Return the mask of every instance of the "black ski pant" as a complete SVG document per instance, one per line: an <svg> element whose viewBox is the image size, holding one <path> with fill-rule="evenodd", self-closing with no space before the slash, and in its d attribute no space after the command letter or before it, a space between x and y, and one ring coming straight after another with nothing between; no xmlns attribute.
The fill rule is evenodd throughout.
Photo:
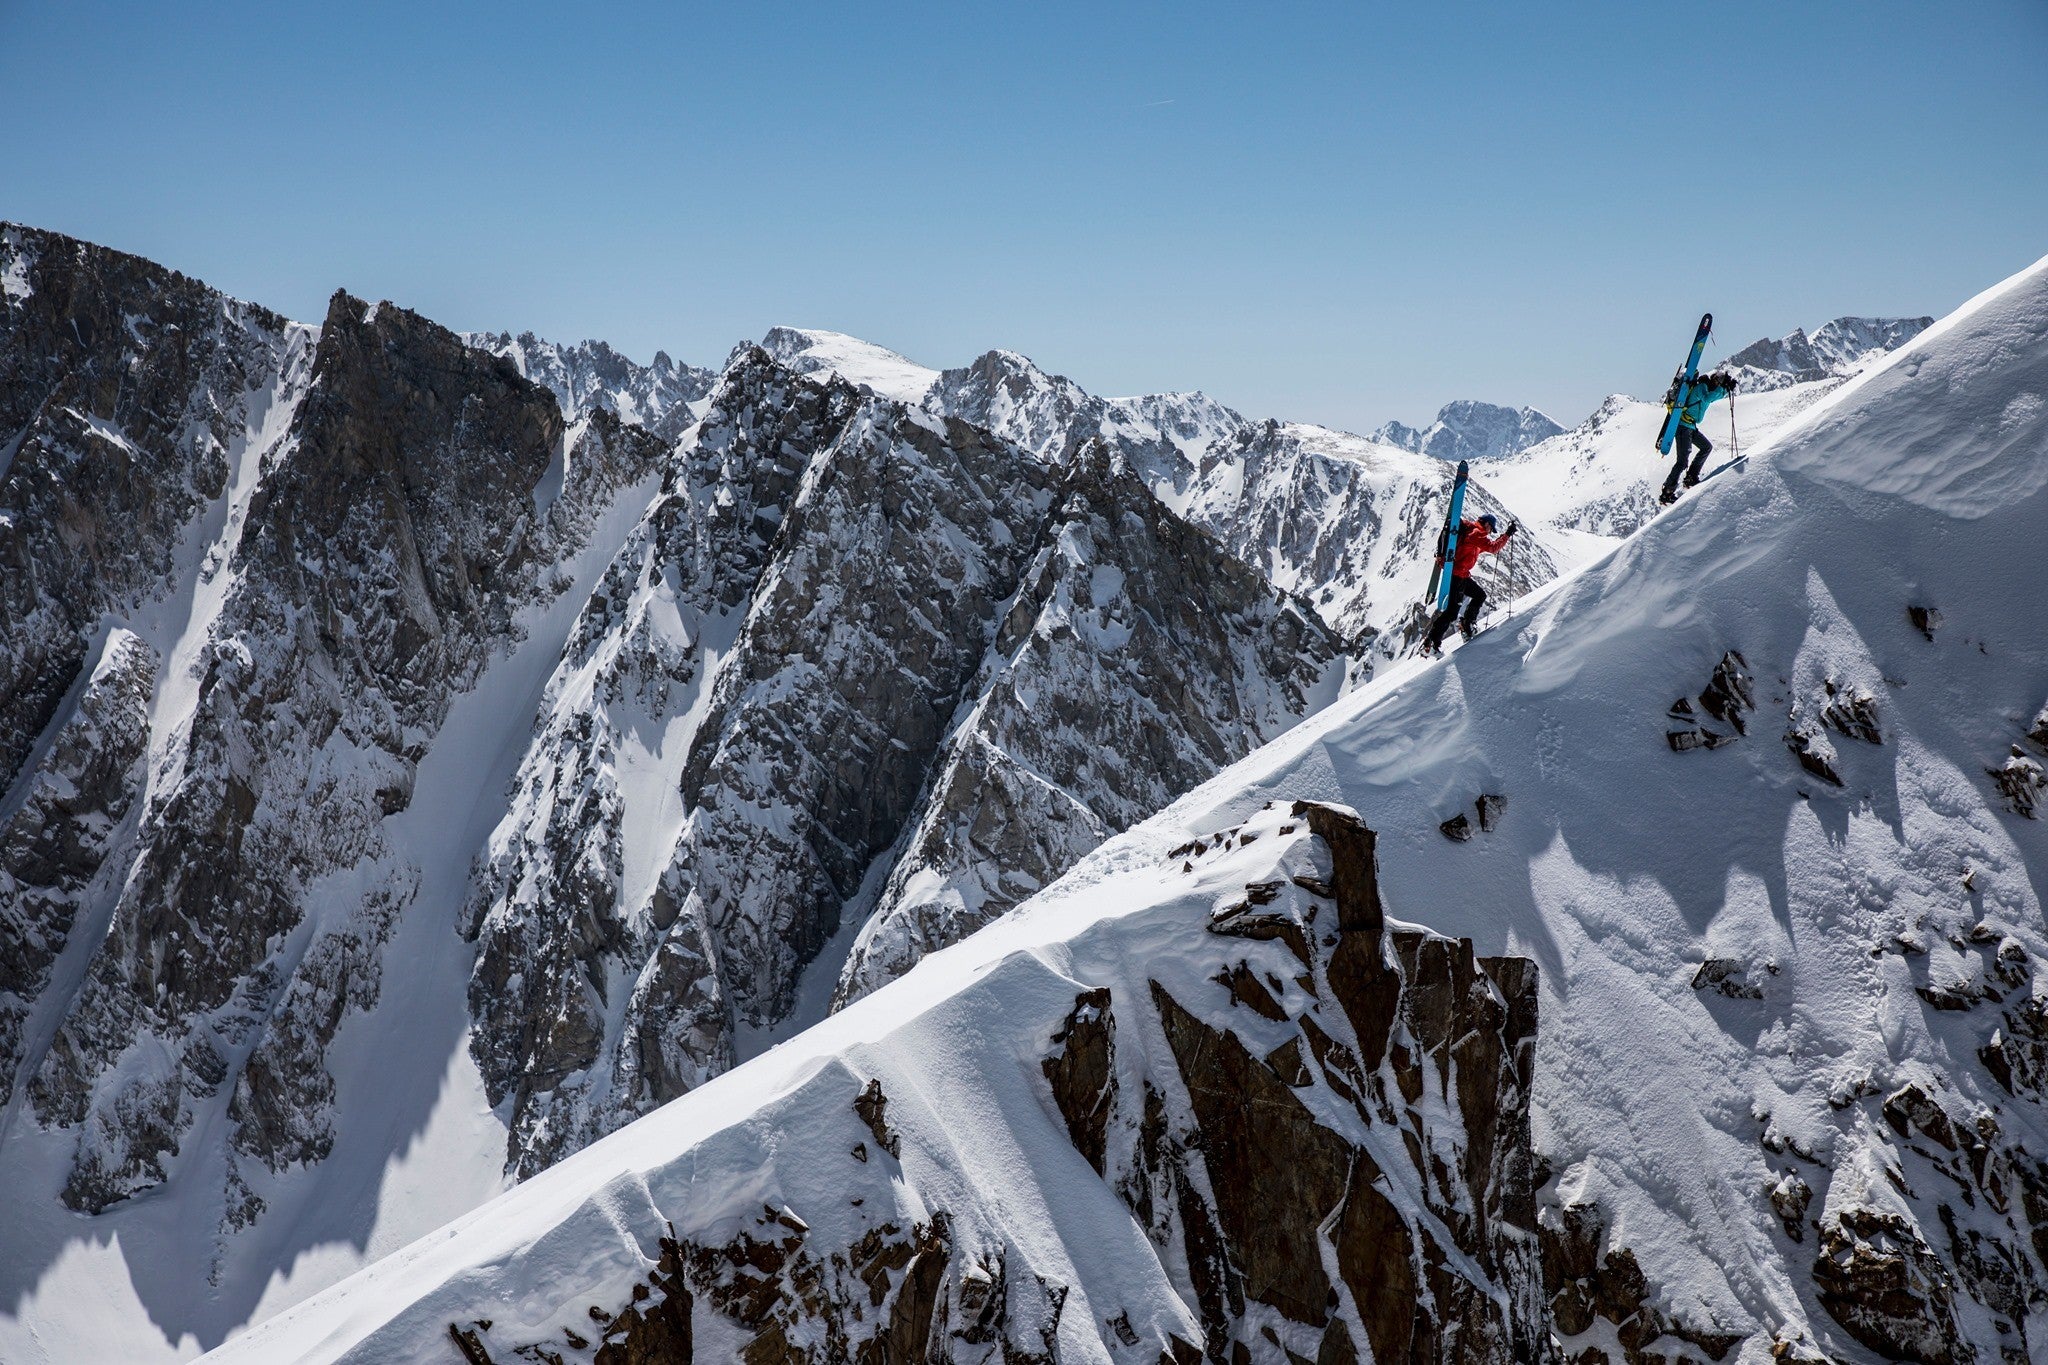
<svg viewBox="0 0 2048 1365"><path fill-rule="evenodd" d="M1704 433L1693 427L1680 425L1676 433L1675 444L1677 457L1673 468L1664 485L1665 493L1675 492L1683 475L1688 486L1697 482L1713 446Z"/></svg>
<svg viewBox="0 0 2048 1365"><path fill-rule="evenodd" d="M1474 627L1486 597L1484 590L1471 577L1453 576L1445 606L1439 611L1433 620L1427 638L1432 647L1440 646L1453 620L1457 617L1461 603L1464 604L1463 628L1468 631Z"/></svg>

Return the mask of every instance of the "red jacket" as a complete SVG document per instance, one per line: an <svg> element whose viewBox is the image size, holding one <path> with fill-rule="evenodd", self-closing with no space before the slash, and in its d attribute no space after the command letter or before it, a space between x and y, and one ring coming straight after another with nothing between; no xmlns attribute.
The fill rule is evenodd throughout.
<svg viewBox="0 0 2048 1365"><path fill-rule="evenodd" d="M1453 577L1470 577L1481 554L1498 552L1506 545L1510 537L1506 532L1490 538L1485 535L1476 521L1462 521L1454 551Z"/></svg>

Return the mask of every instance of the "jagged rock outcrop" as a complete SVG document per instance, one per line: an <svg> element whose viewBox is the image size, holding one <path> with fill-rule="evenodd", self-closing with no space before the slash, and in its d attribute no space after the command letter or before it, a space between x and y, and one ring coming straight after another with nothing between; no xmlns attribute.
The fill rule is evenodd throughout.
<svg viewBox="0 0 2048 1365"><path fill-rule="evenodd" d="M0 223L0 785L16 779L26 756L84 670L103 615L128 616L173 593L181 575L176 561L194 521L223 502L233 473L307 336L270 311L228 299L197 281L140 258L35 229Z"/></svg>
<svg viewBox="0 0 2048 1365"><path fill-rule="evenodd" d="M10 1095L26 1042L22 1029L84 912L90 912L93 885L140 794L149 733L149 707L159 661L154 651L130 630L110 627L91 666L39 745L29 753L18 781L0 797L0 929L8 946L0 958L0 1102Z"/></svg>
<svg viewBox="0 0 2048 1365"><path fill-rule="evenodd" d="M1538 977L1526 959L1476 957L1469 943L1388 922L1379 899L1374 835L1347 810L1298 802L1268 809L1169 855L1175 907L1150 913L1151 960L1096 956L1097 930L1074 942L1070 964L1080 977L1063 1018L1011 1017L999 1047L1043 1054L1018 1108L1005 1101L1009 1070L956 1071L945 1056L923 1051L866 1078L836 1059L775 1104L803 1110L773 1120L793 1141L754 1154L758 1175L745 1194L711 1182L739 1152L722 1138L666 1155L631 1216L650 1221L648 1251L606 1261L627 1272L504 1298L489 1287L517 1263L429 1296L362 1347L396 1358L451 1339L469 1361L545 1359L593 1350L596 1361L1054 1361L1088 1349L1142 1361L1278 1361L1553 1362L1528 1127ZM1069 1261L1029 1230L1048 1193L1067 1218L1116 1241L1116 1273L1092 1276L1090 1247ZM966 1114L1001 1104L1018 1154L982 1175ZM1016 974L1001 967L961 989L960 1006L1007 991ZM1249 922L1233 903L1232 885L1259 913Z"/></svg>
<svg viewBox="0 0 2048 1365"><path fill-rule="evenodd" d="M1056 495L1060 499L995 633L981 673L958 708L920 815L841 976L839 998L854 999L908 969L926 954L958 941L1048 884L1104 838L1123 830L1335 697L1345 659L1342 644L1312 612L1224 554L1209 535L1165 513L1104 445L1077 454Z"/></svg>
<svg viewBox="0 0 2048 1365"><path fill-rule="evenodd" d="M1934 318L1868 318L1844 316L1824 324L1809 335L1800 327L1777 339L1763 338L1729 355L1725 366L1737 371L1745 390L1767 391L1849 375L1873 355L1897 349L1934 323Z"/></svg>

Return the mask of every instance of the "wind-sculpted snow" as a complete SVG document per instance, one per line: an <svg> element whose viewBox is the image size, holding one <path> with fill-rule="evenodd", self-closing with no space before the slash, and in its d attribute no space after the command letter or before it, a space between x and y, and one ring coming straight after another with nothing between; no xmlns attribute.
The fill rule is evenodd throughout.
<svg viewBox="0 0 2048 1365"><path fill-rule="evenodd" d="M2042 973L2048 837L2010 798L2014 746L2036 764L2048 735L2048 613L2039 594L2008 589L2048 512L2048 261L1970 304L1824 400L1737 479L1717 483L1441 666L1404 668L1308 722L1082 864L1076 882L1285 797L1352 804L1376 830L1389 903L1432 902L1436 927L1537 959L1544 983L1533 1111L1554 1330L1571 1358L1640 1361L1713 1342L1708 1358L1949 1361L2037 1359L2048 1346L2048 981ZM1826 777L1809 761L1813 738L1826 740Z"/></svg>
<svg viewBox="0 0 2048 1365"><path fill-rule="evenodd" d="M1094 875L946 953L807 1034L579 1153L469 1219L223 1348L218 1360L374 1361L511 1360L1357 1360L1524 1362L1548 1358L1526 1109L1537 984L1532 966L1386 919L1375 877L1373 834L1344 811L1294 803Z"/></svg>

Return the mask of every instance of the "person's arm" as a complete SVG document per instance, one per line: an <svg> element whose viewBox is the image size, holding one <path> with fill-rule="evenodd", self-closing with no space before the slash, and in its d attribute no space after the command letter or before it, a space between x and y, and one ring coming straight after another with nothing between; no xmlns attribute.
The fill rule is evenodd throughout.
<svg viewBox="0 0 2048 1365"><path fill-rule="evenodd" d="M1504 548L1514 533L1515 527L1512 522L1508 529L1493 537L1488 537L1483 532L1474 534L1474 541L1479 553L1495 553Z"/></svg>

